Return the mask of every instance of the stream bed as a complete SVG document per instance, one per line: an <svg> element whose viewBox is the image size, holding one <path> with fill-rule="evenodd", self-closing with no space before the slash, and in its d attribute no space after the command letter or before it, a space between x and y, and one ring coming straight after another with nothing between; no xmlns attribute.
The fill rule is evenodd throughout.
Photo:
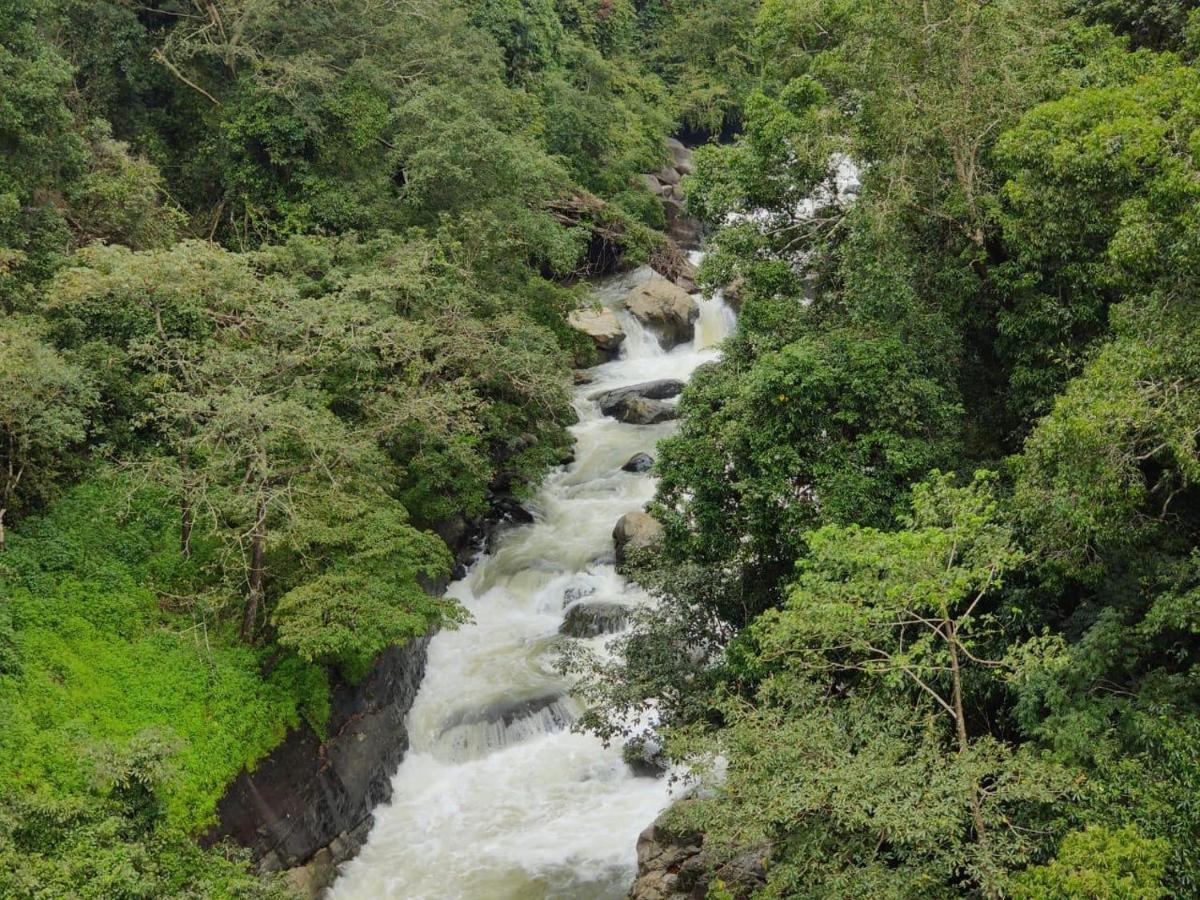
<svg viewBox="0 0 1200 900"><path fill-rule="evenodd" d="M588 371L591 381L576 390L575 461L551 473L529 505L534 523L508 528L448 591L470 611L474 621L458 630L439 633L431 643L425 679L409 716L410 749L393 780L393 801L375 810L375 826L359 856L345 865L329 896L335 900L535 900L617 900L625 895L636 871L636 837L671 801L668 779L636 776L623 760L618 743L606 748L596 737L570 730L580 711L554 664L566 639L559 630L573 605L599 603L632 606L648 601L645 593L614 571L612 529L622 514L641 509L654 495L651 477L621 470L637 452L649 452L676 427L671 423L637 427L603 416L589 397L600 391L663 378L686 380L698 365L717 358L717 346L734 326L734 314L719 298L697 299L701 310L694 341L664 353L655 338L623 310L615 310L627 334L619 359ZM640 270L597 285L596 297L611 307L649 271ZM602 650L611 633L586 639Z"/></svg>

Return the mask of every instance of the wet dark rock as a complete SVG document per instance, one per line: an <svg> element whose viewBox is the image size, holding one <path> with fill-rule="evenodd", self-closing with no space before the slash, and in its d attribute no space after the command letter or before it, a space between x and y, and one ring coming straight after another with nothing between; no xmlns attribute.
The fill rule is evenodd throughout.
<svg viewBox="0 0 1200 900"><path fill-rule="evenodd" d="M253 772L243 771L228 788L216 807L218 822L201 839L206 846L229 838L247 847L261 872L303 868L296 876L298 886L313 897L326 887L336 865L354 856L363 844L373 821L372 808L391 797L391 780L410 744L405 722L424 673L429 635L401 647L390 648L378 657L365 678L355 686L337 680L332 687L330 715L324 740L306 723L289 733L278 747L257 764Z"/></svg>
<svg viewBox="0 0 1200 900"><path fill-rule="evenodd" d="M586 638L615 633L623 629L629 621L630 611L628 607L615 603L595 602L597 603L582 603L570 609L559 629L559 633L573 638Z"/></svg>
<svg viewBox="0 0 1200 900"><path fill-rule="evenodd" d="M643 473L651 470L654 464L654 458L649 454L641 452L631 457L622 467L622 471L637 473Z"/></svg>
<svg viewBox="0 0 1200 900"><path fill-rule="evenodd" d="M520 720L537 714L558 705L565 695L559 693L551 693L540 696L516 700L505 699L481 708L464 710L452 715L445 720L441 730L441 734L461 726L485 723L496 724L508 727ZM565 721L563 728L571 722Z"/></svg>
<svg viewBox="0 0 1200 900"><path fill-rule="evenodd" d="M766 884L766 848L753 848L721 864L704 849L704 835L670 826L669 810L639 836L637 847L638 867L636 880L628 896L629 900L703 900L708 894L710 886L720 880L726 890L739 900L746 900Z"/></svg>
<svg viewBox="0 0 1200 900"><path fill-rule="evenodd" d="M615 415L615 411L624 403L635 398L658 400L670 399L680 394L686 385L678 379L660 379L592 394L590 398L597 402L604 415Z"/></svg>
<svg viewBox="0 0 1200 900"><path fill-rule="evenodd" d="M448 762L464 762L525 741L536 735L561 731L570 728L579 717L579 706L563 692L518 699L502 699L484 706L461 710L446 719L431 750L436 757Z"/></svg>
<svg viewBox="0 0 1200 900"><path fill-rule="evenodd" d="M440 522L435 527L435 533L454 551L462 547L470 541L471 524L463 515L456 515Z"/></svg>
<svg viewBox="0 0 1200 900"><path fill-rule="evenodd" d="M627 424L644 425L657 424L678 419L678 411L676 406L661 401L641 398L634 398L626 402L619 404L610 415Z"/></svg>
<svg viewBox="0 0 1200 900"><path fill-rule="evenodd" d="M494 499L492 505L502 520L508 521L519 524L528 524L534 522L534 515L517 500L509 496L502 496Z"/></svg>
<svg viewBox="0 0 1200 900"><path fill-rule="evenodd" d="M622 748L623 759L637 777L659 778L665 775L668 770L668 764L662 753L662 747L652 739L639 736L630 739Z"/></svg>
<svg viewBox="0 0 1200 900"><path fill-rule="evenodd" d="M598 393L592 397L598 404L602 413L629 424L654 424L675 419L678 414L675 405L662 402L662 398L674 397L681 392L684 386L683 382L672 379L664 379Z"/></svg>

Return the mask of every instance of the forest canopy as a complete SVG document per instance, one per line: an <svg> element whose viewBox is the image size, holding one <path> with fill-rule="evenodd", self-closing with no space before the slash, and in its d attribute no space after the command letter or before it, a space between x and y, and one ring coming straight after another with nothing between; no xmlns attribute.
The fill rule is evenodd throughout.
<svg viewBox="0 0 1200 900"><path fill-rule="evenodd" d="M587 300L588 277L679 256L664 235L670 211L649 188L674 135L698 149L681 191L706 228L701 285L737 304L738 329L681 395L679 429L658 447L653 514L664 527L663 545L626 561L626 572L656 595L608 659L575 658L594 731L623 739L627 713L655 702L666 761L682 763L703 789L667 814L672 829L703 833L714 864L757 859L751 884L713 884L709 897L1154 898L1200 896L1200 73L1200 11L1192 0L203 0L0 0L0 864L0 895L19 897L285 897L281 881L251 874L243 851L198 845L226 786L302 723L324 734L332 685L357 682L382 649L467 620L441 590L460 538L501 504L522 500L570 451L572 369L597 362L596 350L566 319Z"/></svg>

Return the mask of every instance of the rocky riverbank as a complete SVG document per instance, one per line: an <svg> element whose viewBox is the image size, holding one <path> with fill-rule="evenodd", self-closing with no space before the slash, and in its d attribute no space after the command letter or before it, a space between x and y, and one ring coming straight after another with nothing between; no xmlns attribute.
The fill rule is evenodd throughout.
<svg viewBox="0 0 1200 900"><path fill-rule="evenodd" d="M203 837L206 844L229 838L249 849L260 872L282 871L301 895L316 898L332 881L339 865L357 855L374 823L373 809L391 798L393 777L410 745L406 721L424 675L430 635L381 654L361 683L353 685L337 680L331 691L331 715L322 735L306 723L295 730L251 771L243 771L218 804L218 823ZM688 292L694 289L694 270L686 261L670 268L673 280L660 274L636 284L622 307L656 334L665 347L692 341L698 309ZM437 530L457 555L456 577L465 572L465 565L486 543L498 524L522 509L507 496L492 497L493 515L482 521L450 521ZM692 247L698 238L698 224L685 219L678 178L690 171L690 151L672 141L670 162L652 181L667 208L672 238ZM663 382L607 398L611 415L634 423L672 417L675 408L662 402L680 391L683 382ZM572 316L572 324L593 338L603 358L615 358L626 335L610 311L584 311ZM608 633L624 625L625 610L573 609L568 630L585 635ZM640 531L617 535L618 556L628 544L635 547L649 539ZM637 404L661 406L652 411L625 408ZM670 240L671 259L684 257Z"/></svg>
<svg viewBox="0 0 1200 900"><path fill-rule="evenodd" d="M637 848L638 868L636 879L627 900L706 900L711 887L718 885L738 900L745 900L765 884L766 874L762 852L750 851L728 860L717 861L705 848L703 835L673 827L668 823L671 815L669 810L640 835Z"/></svg>
<svg viewBox="0 0 1200 900"><path fill-rule="evenodd" d="M294 731L251 772L244 771L227 790L218 807L219 822L204 838L208 844L227 837L249 848L258 871L268 872L289 869L288 879L302 896L315 897L332 881L336 865L356 855L372 825L372 809L391 797L391 778L409 746L405 722L424 673L429 636L389 649L378 657L367 676L357 685L336 682L331 692L331 712L324 737L306 723Z"/></svg>

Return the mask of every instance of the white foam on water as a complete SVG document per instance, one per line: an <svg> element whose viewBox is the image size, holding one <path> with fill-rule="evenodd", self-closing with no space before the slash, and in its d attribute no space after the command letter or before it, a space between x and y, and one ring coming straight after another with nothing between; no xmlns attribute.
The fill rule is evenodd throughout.
<svg viewBox="0 0 1200 900"><path fill-rule="evenodd" d="M393 780L393 801L375 810L375 825L360 855L346 865L329 893L333 900L519 900L615 900L624 896L636 870L636 837L671 800L666 780L637 777L622 760L620 747L568 729L580 711L568 694L570 686L555 670L567 589L586 594L586 601L635 605L647 601L643 591L617 574L612 561L612 528L622 514L642 508L655 493L651 477L620 471L626 460L673 432L674 423L634 427L601 415L589 396L603 390L664 378L687 379L699 364L717 359L719 342L734 328L734 315L718 294L712 301L697 297L701 309L694 342L665 352L653 335L620 308L615 310L627 334L621 358L591 370L592 382L577 390L576 461L550 475L531 505L535 523L511 529L448 591L470 611L475 621L459 630L439 633L431 642L426 676L407 721L412 746ZM648 273L642 270L598 285L597 298L610 307Z"/></svg>

